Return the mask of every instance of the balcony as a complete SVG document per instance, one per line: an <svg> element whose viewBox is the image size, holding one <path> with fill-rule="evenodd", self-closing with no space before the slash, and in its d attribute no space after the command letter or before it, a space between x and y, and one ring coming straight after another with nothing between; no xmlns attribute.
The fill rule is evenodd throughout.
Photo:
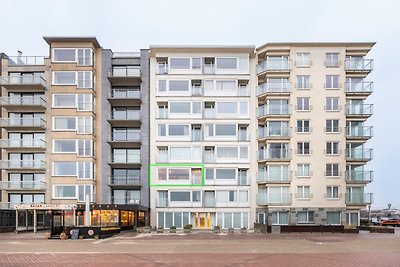
<svg viewBox="0 0 400 267"><path fill-rule="evenodd" d="M267 172L264 171L260 172L259 171L257 178L257 182L258 184L271 183L289 183L292 181L291 172L289 171L271 171Z"/></svg>
<svg viewBox="0 0 400 267"><path fill-rule="evenodd" d="M46 143L44 140L40 139L1 139L0 142L0 148L11 149L18 149L23 148L24 150L29 149L46 149Z"/></svg>
<svg viewBox="0 0 400 267"><path fill-rule="evenodd" d="M168 207L168 199L164 198L160 199L156 199L156 207L159 208L163 208Z"/></svg>
<svg viewBox="0 0 400 267"><path fill-rule="evenodd" d="M129 156L121 155L115 155L113 154L108 164L114 167L115 168L126 168L134 166L137 166L141 164L141 160L140 155L127 155Z"/></svg>
<svg viewBox="0 0 400 267"><path fill-rule="evenodd" d="M266 150L259 150L258 156L258 160L261 161L290 161L291 157L290 158L291 151L288 149L270 149Z"/></svg>
<svg viewBox="0 0 400 267"><path fill-rule="evenodd" d="M133 110L135 111L113 113L110 113L108 118L108 122L114 127L131 127L140 126L141 122L141 114L139 110Z"/></svg>
<svg viewBox="0 0 400 267"><path fill-rule="evenodd" d="M22 91L26 92L37 91L44 91L46 88L46 82L43 77L30 75L31 76L16 76L0 77L0 85L10 91Z"/></svg>
<svg viewBox="0 0 400 267"><path fill-rule="evenodd" d="M46 189L46 183L42 181L12 181L10 182L0 182L0 190L24 190L37 191L35 190L41 191L45 191Z"/></svg>
<svg viewBox="0 0 400 267"><path fill-rule="evenodd" d="M291 92L291 83L289 82L267 82L260 84L257 88L257 95L260 96L266 94L290 94Z"/></svg>
<svg viewBox="0 0 400 267"><path fill-rule="evenodd" d="M112 85L117 86L119 86L140 85L141 77L141 75L140 66L114 66L113 68L109 69L108 74L108 79Z"/></svg>
<svg viewBox="0 0 400 267"><path fill-rule="evenodd" d="M142 184L141 177L139 176L135 176L117 175L112 175L114 176L110 176L110 186L115 187L140 187Z"/></svg>
<svg viewBox="0 0 400 267"><path fill-rule="evenodd" d="M288 127L264 127L258 129L258 138L261 139L266 139L264 138L271 139L289 139L290 137L290 128Z"/></svg>
<svg viewBox="0 0 400 267"><path fill-rule="evenodd" d="M371 126L350 126L352 127L347 126L346 129L346 137L349 139L361 139L366 140L372 138L373 134L373 127Z"/></svg>
<svg viewBox="0 0 400 267"><path fill-rule="evenodd" d="M24 111L25 110L31 111L44 110L46 109L46 102L43 97L4 97L0 98L0 106L1 106L9 110L9 111L20 110Z"/></svg>
<svg viewBox="0 0 400 267"><path fill-rule="evenodd" d="M360 94L361 95L368 95L372 93L373 91L373 82L366 82L362 81L364 82L346 82L345 85L345 89L347 94L356 95Z"/></svg>
<svg viewBox="0 0 400 267"><path fill-rule="evenodd" d="M373 156L373 149L359 148L354 148L352 149L346 149L346 160L349 161L368 161L372 160Z"/></svg>
<svg viewBox="0 0 400 267"><path fill-rule="evenodd" d="M111 105L128 106L135 106L140 105L141 101L141 94L140 90L126 89L113 89L109 92L108 101L109 101Z"/></svg>
<svg viewBox="0 0 400 267"><path fill-rule="evenodd" d="M203 90L202 86L198 85L192 85L191 88L191 95L194 96L202 96L203 94Z"/></svg>
<svg viewBox="0 0 400 267"><path fill-rule="evenodd" d="M287 206L291 205L292 201L291 199L293 194L289 193L277 193L279 194L271 193L266 193L264 194L258 194L257 197L257 205L262 206L266 206L264 205L271 206Z"/></svg>
<svg viewBox="0 0 400 267"><path fill-rule="evenodd" d="M373 113L373 104L346 104L346 115L349 117L370 117Z"/></svg>
<svg viewBox="0 0 400 267"><path fill-rule="evenodd" d="M345 200L347 205L368 205L373 203L373 193L346 193L346 198Z"/></svg>
<svg viewBox="0 0 400 267"><path fill-rule="evenodd" d="M373 181L373 171L346 171L346 173L345 178L347 183L362 184L369 183Z"/></svg>
<svg viewBox="0 0 400 267"><path fill-rule="evenodd" d="M0 119L0 127L6 128L9 129L28 129L32 130L36 129L43 130L46 128L46 123L44 119L40 118L13 118L11 119Z"/></svg>
<svg viewBox="0 0 400 267"><path fill-rule="evenodd" d="M203 66L203 74L210 75L215 74L215 64L211 63L204 63Z"/></svg>
<svg viewBox="0 0 400 267"><path fill-rule="evenodd" d="M351 59L346 59L345 62L345 70L348 72L364 72L368 73L372 71L373 69L373 59L355 58Z"/></svg>
<svg viewBox="0 0 400 267"><path fill-rule="evenodd" d="M276 73L283 72L291 72L290 61L289 59L279 58L281 59L267 59L261 62L257 65L257 73L258 75L264 72L278 72Z"/></svg>
<svg viewBox="0 0 400 267"><path fill-rule="evenodd" d="M44 170L46 169L46 165L45 161L39 160L11 160L13 161L7 160L0 160L0 163L1 169L10 170Z"/></svg>
<svg viewBox="0 0 400 267"><path fill-rule="evenodd" d="M9 56L8 58L8 62L9 66L42 66L46 65L44 63L45 57L43 56Z"/></svg>
<svg viewBox="0 0 400 267"><path fill-rule="evenodd" d="M273 117L286 117L290 116L290 110L289 105L279 106L275 106L263 105L258 107L258 117L259 119L266 116Z"/></svg>
<svg viewBox="0 0 400 267"><path fill-rule="evenodd" d="M111 133L108 143L113 147L117 148L118 147L124 148L122 147L140 147L141 141L141 133L139 132L130 132L126 133L113 132L115 133Z"/></svg>

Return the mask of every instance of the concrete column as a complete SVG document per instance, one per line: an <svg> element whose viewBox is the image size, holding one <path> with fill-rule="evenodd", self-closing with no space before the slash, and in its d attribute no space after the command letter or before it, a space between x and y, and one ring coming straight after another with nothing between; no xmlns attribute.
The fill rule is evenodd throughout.
<svg viewBox="0 0 400 267"><path fill-rule="evenodd" d="M18 209L16 209L16 225L15 223L16 226L15 233L18 233Z"/></svg>
<svg viewBox="0 0 400 267"><path fill-rule="evenodd" d="M26 226L26 230L28 230L28 210L25 210L26 216L25 220Z"/></svg>
<svg viewBox="0 0 400 267"><path fill-rule="evenodd" d="M35 234L37 230L37 213L35 208L33 211L33 230Z"/></svg>

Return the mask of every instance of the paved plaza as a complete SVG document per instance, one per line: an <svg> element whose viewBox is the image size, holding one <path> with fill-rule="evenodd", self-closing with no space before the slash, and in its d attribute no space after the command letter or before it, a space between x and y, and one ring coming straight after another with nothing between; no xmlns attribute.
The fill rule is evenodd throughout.
<svg viewBox="0 0 400 267"><path fill-rule="evenodd" d="M220 234L205 233L179 234L137 234L129 231L107 239L95 240L91 239L83 240L43 240L44 232L19 234L9 233L0 234L0 266L175 266L288 266L322 266L326 267L341 266L372 266L376 267L391 266L400 266L400 230L394 234L372 234L365 232L358 234L317 234L313 233L301 234Z"/></svg>

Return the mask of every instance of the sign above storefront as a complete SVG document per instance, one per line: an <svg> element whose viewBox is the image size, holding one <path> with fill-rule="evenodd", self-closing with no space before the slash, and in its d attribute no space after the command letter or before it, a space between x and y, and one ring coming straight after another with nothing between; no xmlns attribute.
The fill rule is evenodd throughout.
<svg viewBox="0 0 400 267"><path fill-rule="evenodd" d="M14 204L14 209L21 210L65 210L72 210L76 209L76 205L60 204L16 204L15 206Z"/></svg>

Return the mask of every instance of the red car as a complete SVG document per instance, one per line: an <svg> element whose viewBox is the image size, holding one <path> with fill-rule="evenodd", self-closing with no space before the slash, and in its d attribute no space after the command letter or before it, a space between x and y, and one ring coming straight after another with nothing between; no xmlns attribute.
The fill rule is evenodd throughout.
<svg viewBox="0 0 400 267"><path fill-rule="evenodd" d="M395 218L391 218L393 219L383 220L380 222L380 225L385 226L400 226L400 219Z"/></svg>

